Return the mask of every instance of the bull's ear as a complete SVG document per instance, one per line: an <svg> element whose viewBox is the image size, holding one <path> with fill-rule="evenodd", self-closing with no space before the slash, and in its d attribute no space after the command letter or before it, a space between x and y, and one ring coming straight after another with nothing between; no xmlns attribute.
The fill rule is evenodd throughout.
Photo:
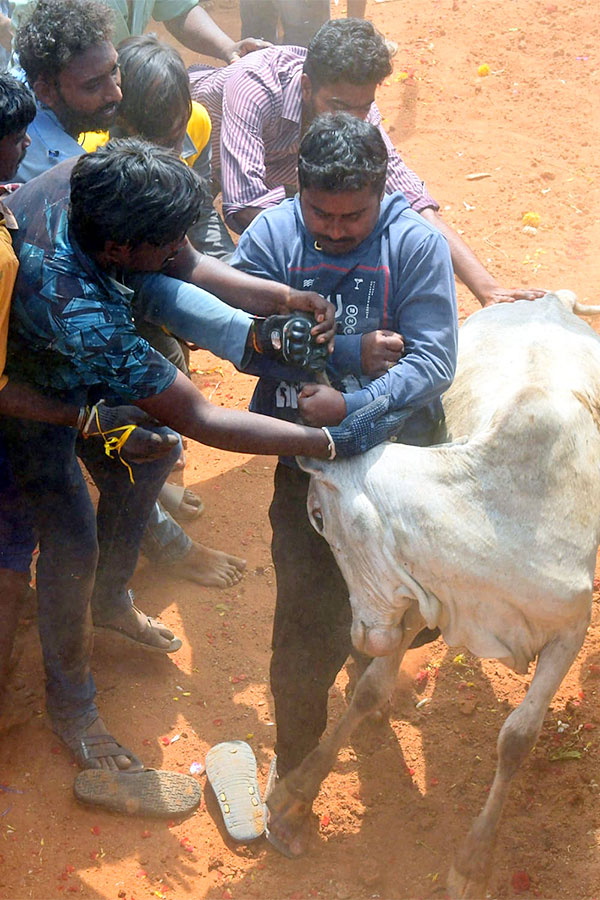
<svg viewBox="0 0 600 900"><path fill-rule="evenodd" d="M330 461L301 456L295 457L301 469L310 474L317 476L325 472L330 463L328 462Z"/></svg>

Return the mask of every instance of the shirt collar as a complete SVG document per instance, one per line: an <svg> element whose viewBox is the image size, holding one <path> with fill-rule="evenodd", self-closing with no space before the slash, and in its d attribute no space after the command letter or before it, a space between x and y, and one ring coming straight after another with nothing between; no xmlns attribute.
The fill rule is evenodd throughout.
<svg viewBox="0 0 600 900"><path fill-rule="evenodd" d="M42 104L39 100L37 101L38 111L34 120L34 124L48 145L50 153L57 154L61 151L66 152L71 149L73 144L80 148L81 153L82 147L78 140L66 132L62 124L51 108ZM49 143L57 144L57 148L51 148Z"/></svg>

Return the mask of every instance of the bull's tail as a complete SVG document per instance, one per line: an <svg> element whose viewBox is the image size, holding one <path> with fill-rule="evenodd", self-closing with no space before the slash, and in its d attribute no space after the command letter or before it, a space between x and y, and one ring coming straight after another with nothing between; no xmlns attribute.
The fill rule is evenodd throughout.
<svg viewBox="0 0 600 900"><path fill-rule="evenodd" d="M576 294L569 290L563 289L553 292L546 293L545 297L554 297L560 301L565 307L576 315L585 316L592 316L600 314L600 305L586 305L578 302Z"/></svg>

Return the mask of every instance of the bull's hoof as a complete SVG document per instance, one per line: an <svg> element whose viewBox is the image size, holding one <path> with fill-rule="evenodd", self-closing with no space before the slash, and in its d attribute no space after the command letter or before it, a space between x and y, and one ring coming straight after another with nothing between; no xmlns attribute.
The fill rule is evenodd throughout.
<svg viewBox="0 0 600 900"><path fill-rule="evenodd" d="M471 876L460 873L453 864L450 869L447 881L447 891L451 900L485 900L486 894L486 883L479 879L476 880Z"/></svg>
<svg viewBox="0 0 600 900"><path fill-rule="evenodd" d="M290 773L287 777L278 782L267 798L268 814L267 838L278 851L291 858L302 856L306 852L309 835L308 827L312 811L312 803L302 796L298 788L293 785L294 773Z"/></svg>

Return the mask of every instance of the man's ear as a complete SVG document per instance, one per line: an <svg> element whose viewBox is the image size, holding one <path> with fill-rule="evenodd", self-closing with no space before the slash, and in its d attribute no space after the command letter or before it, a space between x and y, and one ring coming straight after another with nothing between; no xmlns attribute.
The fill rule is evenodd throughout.
<svg viewBox="0 0 600 900"><path fill-rule="evenodd" d="M58 99L58 91L56 83L54 80L48 80L45 76L41 76L34 82L33 89L35 94L39 101L51 109L55 106Z"/></svg>
<svg viewBox="0 0 600 900"><path fill-rule="evenodd" d="M301 86L302 100L304 104L310 102L312 95L312 84L309 77L306 73L302 73L301 78Z"/></svg>

